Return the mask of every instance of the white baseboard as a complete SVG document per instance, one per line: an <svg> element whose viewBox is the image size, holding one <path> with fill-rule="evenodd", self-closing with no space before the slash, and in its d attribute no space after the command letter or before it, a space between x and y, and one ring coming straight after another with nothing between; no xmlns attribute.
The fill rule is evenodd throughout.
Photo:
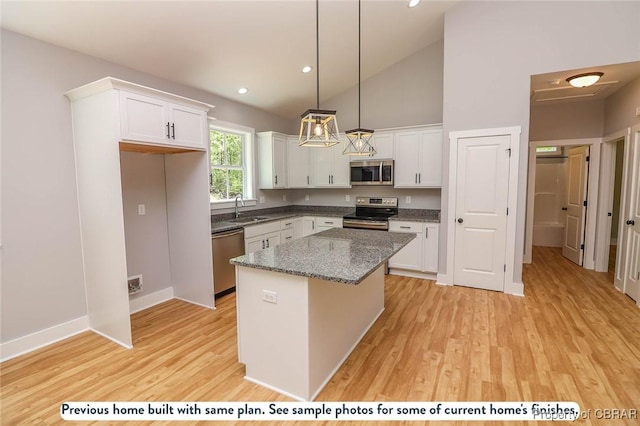
<svg viewBox="0 0 640 426"><path fill-rule="evenodd" d="M437 274L436 283L437 285L446 286L453 286L452 278L453 277L447 274L439 273Z"/></svg>
<svg viewBox="0 0 640 426"><path fill-rule="evenodd" d="M514 282L509 286L510 288L505 288L505 293L510 294L515 296L519 296L524 297L524 284L521 282Z"/></svg>
<svg viewBox="0 0 640 426"><path fill-rule="evenodd" d="M437 273L415 271L403 269L393 268L389 268L389 274L392 275L404 276L422 279L435 281Z"/></svg>
<svg viewBox="0 0 640 426"><path fill-rule="evenodd" d="M130 300L130 313L132 314L146 309L174 298L174 292L173 287L169 287L162 290L157 291L153 293L142 295Z"/></svg>
<svg viewBox="0 0 640 426"><path fill-rule="evenodd" d="M19 338L0 344L0 362L8 360L73 336L82 332L90 330L88 316L84 316Z"/></svg>

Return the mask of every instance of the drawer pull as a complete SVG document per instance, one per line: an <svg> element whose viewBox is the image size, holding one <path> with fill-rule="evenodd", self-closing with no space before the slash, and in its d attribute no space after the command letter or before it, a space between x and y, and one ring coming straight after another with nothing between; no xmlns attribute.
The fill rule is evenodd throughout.
<svg viewBox="0 0 640 426"><path fill-rule="evenodd" d="M411 229L411 227L409 226L400 226L401 229Z"/></svg>

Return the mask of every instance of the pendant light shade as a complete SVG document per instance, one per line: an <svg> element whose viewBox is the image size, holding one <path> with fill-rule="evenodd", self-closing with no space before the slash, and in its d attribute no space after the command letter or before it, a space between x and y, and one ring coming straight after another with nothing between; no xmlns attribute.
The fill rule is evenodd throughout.
<svg viewBox="0 0 640 426"><path fill-rule="evenodd" d="M373 138L374 130L366 129L361 128L360 122L361 114L361 29L361 0L359 0L358 5L358 128L350 130L346 132L347 141L343 153L344 155L361 156L370 156L376 154L376 151L373 144L374 140Z"/></svg>
<svg viewBox="0 0 640 426"><path fill-rule="evenodd" d="M316 75L317 101L315 109L310 109L301 115L301 120L298 146L315 147L330 147L340 142L338 126L336 116L336 111L332 110L321 110L319 107L319 41L319 0L316 0Z"/></svg>

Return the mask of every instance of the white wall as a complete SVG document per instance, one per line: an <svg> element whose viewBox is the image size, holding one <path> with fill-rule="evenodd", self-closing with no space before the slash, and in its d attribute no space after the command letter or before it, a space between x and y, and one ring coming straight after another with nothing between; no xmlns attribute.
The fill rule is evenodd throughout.
<svg viewBox="0 0 640 426"><path fill-rule="evenodd" d="M564 103L553 105L535 106L530 109L530 126L529 141L536 141L591 138L602 136L604 124L604 100L596 100L596 101Z"/></svg>
<svg viewBox="0 0 640 426"><path fill-rule="evenodd" d="M626 128L635 126L640 124L640 116L636 115L636 109L640 107L640 76L624 86L606 99L605 103L604 120L604 131L603 136L611 134ZM640 51L636 58L640 60Z"/></svg>
<svg viewBox="0 0 640 426"><path fill-rule="evenodd" d="M513 126L522 126L518 191L518 203L514 281L521 281L524 235L529 118L530 76L555 71L634 61L640 59L640 27L637 20L640 15L640 2L462 2L446 13L445 21L443 112L444 135L452 131ZM444 184L442 194L442 228L446 229L448 218L453 212L447 212L448 192L448 162L444 161ZM445 233L440 246L441 252L446 252L447 241ZM443 159L449 159L449 146L446 142L443 151ZM441 257L440 272L446 272L445 259Z"/></svg>
<svg viewBox="0 0 640 426"><path fill-rule="evenodd" d="M291 121L202 91L180 85L111 63L3 30L1 35L2 137L1 191L2 205L1 325L0 334L3 343L86 315L71 125L70 103L62 94L71 89L106 76L114 77L217 105L211 114L218 119L253 127L258 131L269 130L287 131ZM265 206L270 206L272 197L267 193ZM134 208L138 201L132 200L133 206L125 204L125 210Z"/></svg>

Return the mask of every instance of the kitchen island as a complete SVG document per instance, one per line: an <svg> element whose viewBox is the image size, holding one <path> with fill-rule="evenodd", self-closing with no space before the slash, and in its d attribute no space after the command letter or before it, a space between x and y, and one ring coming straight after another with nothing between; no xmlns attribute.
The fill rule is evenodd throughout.
<svg viewBox="0 0 640 426"><path fill-rule="evenodd" d="M236 266L236 289L239 361L246 365L246 379L277 391L298 400L313 400L345 360L384 309L384 273L386 261L414 238L414 234L335 228L268 249L246 254L231 260Z"/></svg>

